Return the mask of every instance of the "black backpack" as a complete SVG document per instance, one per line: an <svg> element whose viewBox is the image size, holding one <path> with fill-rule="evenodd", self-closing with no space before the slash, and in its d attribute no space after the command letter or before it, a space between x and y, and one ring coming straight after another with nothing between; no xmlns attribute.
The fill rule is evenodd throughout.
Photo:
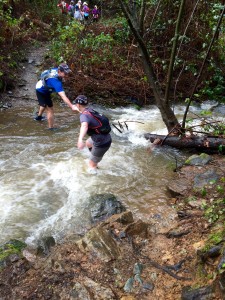
<svg viewBox="0 0 225 300"><path fill-rule="evenodd" d="M98 121L99 125L94 127L89 127L87 133L90 136L94 134L106 134L110 133L111 129L110 122L109 124L109 119L104 115L97 112L98 111L93 110L89 111L87 110L82 113L87 114L88 114L94 118L94 119Z"/></svg>

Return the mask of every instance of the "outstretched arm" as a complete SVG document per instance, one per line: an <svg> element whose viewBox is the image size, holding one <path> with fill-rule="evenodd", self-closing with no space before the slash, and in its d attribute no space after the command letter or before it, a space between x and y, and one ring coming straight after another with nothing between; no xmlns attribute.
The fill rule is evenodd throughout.
<svg viewBox="0 0 225 300"><path fill-rule="evenodd" d="M70 101L66 95L64 91L60 92L58 92L59 95L62 99L73 111L77 111L77 109L76 105L73 105Z"/></svg>
<svg viewBox="0 0 225 300"><path fill-rule="evenodd" d="M82 122L81 125L79 137L77 145L79 150L83 149L85 147L85 143L83 142L83 138L84 138L88 130L88 123L86 122Z"/></svg>

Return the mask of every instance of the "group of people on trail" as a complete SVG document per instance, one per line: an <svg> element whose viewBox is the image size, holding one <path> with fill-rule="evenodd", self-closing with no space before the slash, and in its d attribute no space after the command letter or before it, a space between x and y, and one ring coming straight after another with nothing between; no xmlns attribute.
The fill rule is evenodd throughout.
<svg viewBox="0 0 225 300"><path fill-rule="evenodd" d="M77 145L80 150L86 146L90 150L89 169L89 173L96 174L98 165L105 153L107 152L111 145L110 126L107 118L90 108L88 98L84 95L78 95L72 103L65 93L63 86L63 80L72 72L68 65L62 62L57 68L53 68L42 72L40 80L36 83L36 93L39 106L39 110L35 120L40 121L44 120L43 114L45 110L47 114L48 128L50 130L55 130L54 123L54 116L53 103L51 97L51 93L57 93L61 98L72 110L80 113L80 118L81 126ZM85 142L83 141L86 135L90 136ZM107 124L103 126L104 121Z"/></svg>
<svg viewBox="0 0 225 300"><path fill-rule="evenodd" d="M72 0L69 5L65 0L63 0L57 5L61 10L62 14L67 14L79 21L88 20L91 13L93 20L93 21L97 21L100 15L100 12L96 4L92 10L90 10L90 9L87 2L83 2L80 0L76 3Z"/></svg>

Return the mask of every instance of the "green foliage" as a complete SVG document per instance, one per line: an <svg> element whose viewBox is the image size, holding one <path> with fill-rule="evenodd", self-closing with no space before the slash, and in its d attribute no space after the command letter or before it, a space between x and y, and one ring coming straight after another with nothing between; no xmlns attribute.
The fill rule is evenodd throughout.
<svg viewBox="0 0 225 300"><path fill-rule="evenodd" d="M115 31L113 35L114 40L119 43L122 44L127 43L129 41L130 35L130 30L127 23L126 19L122 17L117 17L114 22L114 25Z"/></svg>
<svg viewBox="0 0 225 300"><path fill-rule="evenodd" d="M216 190L217 188L217 190L220 194L224 194L224 187L220 186L222 185L217 185Z"/></svg>
<svg viewBox="0 0 225 300"><path fill-rule="evenodd" d="M201 116L208 116L212 115L212 112L208 110L202 110L200 113Z"/></svg>
<svg viewBox="0 0 225 300"><path fill-rule="evenodd" d="M103 62L113 62L114 60L114 53L113 48L116 44L115 41L110 34L106 34L103 32L96 36L92 34L87 34L85 38L83 38L80 44L82 50L86 52L91 53L91 55L86 55L84 64L86 65L93 64L100 64Z"/></svg>
<svg viewBox="0 0 225 300"><path fill-rule="evenodd" d="M81 40L81 46L83 46L85 48L90 48L94 51L103 48L107 48L110 50L112 50L112 48L115 43L114 39L112 38L110 34L106 34L103 32L96 36L91 33L87 34L86 37Z"/></svg>
<svg viewBox="0 0 225 300"><path fill-rule="evenodd" d="M58 62L70 60L79 60L82 64L86 66L107 62L111 62L114 63L117 59L122 63L121 57L115 57L116 48L119 44L123 44L129 35L128 27L124 18L116 18L105 22L103 26L114 26L114 29L112 33L108 33L102 32L96 36L92 31L86 31L86 28L82 25L74 20L71 20L68 25L64 26L61 24L58 25L55 32L55 37L52 42L51 48L51 52L54 59Z"/></svg>
<svg viewBox="0 0 225 300"><path fill-rule="evenodd" d="M194 63L190 63L186 65L185 70L188 71L190 71L195 77L198 73L197 72L197 65L193 64Z"/></svg>
<svg viewBox="0 0 225 300"><path fill-rule="evenodd" d="M218 183L218 180L211 180L209 184L201 189L201 190L196 193L200 194L204 199L204 201L202 201L202 208L204 211L204 215L207 219L209 223L213 223L220 219L224 220L225 218L225 200L224 196L225 188L224 182L225 183L224 177L221 177Z"/></svg>
<svg viewBox="0 0 225 300"><path fill-rule="evenodd" d="M205 132L211 133L211 135L218 136L219 136L223 137L225 134L225 124L221 123L209 122L204 123L206 124L202 124L202 126ZM203 111L202 110L201 115L211 115L211 111ZM221 148L218 150L222 152L224 149L224 145L220 145L219 147Z"/></svg>
<svg viewBox="0 0 225 300"><path fill-rule="evenodd" d="M207 191L205 187L204 186L201 190L201 194L204 198L207 194Z"/></svg>
<svg viewBox="0 0 225 300"><path fill-rule="evenodd" d="M45 0L27 0L27 2L31 2L30 4L32 8L32 10L34 10L39 18L43 21L49 23L47 24L54 22L58 15L61 15L60 11L57 6L58 2L58 0L47 1Z"/></svg>
<svg viewBox="0 0 225 300"><path fill-rule="evenodd" d="M205 212L204 211L205 216L208 220L210 223L214 223L216 221L220 218L224 218L225 210L225 198L220 198L216 200L214 200L212 204L208 205L205 204L204 208ZM217 186L217 191L219 191L219 193L224 193L224 188L220 186Z"/></svg>
<svg viewBox="0 0 225 300"><path fill-rule="evenodd" d="M214 245L219 243L223 240L224 236L224 232L223 231L219 231L215 233L214 233L209 236L209 241Z"/></svg>
<svg viewBox="0 0 225 300"><path fill-rule="evenodd" d="M210 250L211 248L220 243L221 243L221 242L224 238L224 231L216 231L218 232L211 233L209 236L208 240L205 245L203 249L202 248L202 252L206 252Z"/></svg>
<svg viewBox="0 0 225 300"><path fill-rule="evenodd" d="M18 240L12 240L0 246L0 267L6 258L13 254L15 254L20 255L21 251L26 247L26 244Z"/></svg>
<svg viewBox="0 0 225 300"><path fill-rule="evenodd" d="M223 71L219 68L211 61L211 63L209 67L208 68L208 72L211 73L212 73L212 75L209 79L204 82L204 86L201 90L200 92L202 96L206 97L211 100L216 99L221 99L221 101L224 97L225 87L225 79L224 81Z"/></svg>
<svg viewBox="0 0 225 300"><path fill-rule="evenodd" d="M56 37L52 39L51 48L51 53L54 59L58 62L66 61L70 58L74 56L74 59L76 59L76 48L79 44L81 40L81 34L84 27L79 23L74 20L72 20L68 25L64 26L61 25L63 24L58 24L58 25L56 29Z"/></svg>
<svg viewBox="0 0 225 300"><path fill-rule="evenodd" d="M104 21L104 25L107 29L107 27L114 28L113 32L107 33L101 32L100 34L96 35L90 32L83 37L80 44L81 50L88 51L91 55L86 56L86 64L92 64L104 62L110 62L114 63L119 60L123 64L121 57L115 57L116 47L123 45L128 41L129 37L129 30L125 18L119 17L115 17L117 18L109 19Z"/></svg>
<svg viewBox="0 0 225 300"><path fill-rule="evenodd" d="M196 201L197 199L197 197L195 196L190 196L184 200L186 201L184 202L188 203L192 201Z"/></svg>
<svg viewBox="0 0 225 300"><path fill-rule="evenodd" d="M218 148L219 153L222 153L222 155L225 151L225 145L219 145Z"/></svg>

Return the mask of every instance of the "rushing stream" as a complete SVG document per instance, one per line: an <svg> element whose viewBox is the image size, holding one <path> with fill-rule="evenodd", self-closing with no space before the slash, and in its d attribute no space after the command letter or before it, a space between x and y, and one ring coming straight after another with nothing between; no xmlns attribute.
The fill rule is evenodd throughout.
<svg viewBox="0 0 225 300"><path fill-rule="evenodd" d="M128 131L125 127L122 134L114 128L112 133L113 144L100 164L98 175L90 175L86 172L87 166L88 150L79 151L76 146L79 130L79 116L66 108L55 105L56 119L59 130L52 132L47 130L47 121L39 122L33 121L32 111L31 107L23 108L18 107L0 112L0 137L1 141L0 164L1 168L0 185L0 244L14 238L25 239L28 244L35 244L40 237L52 235L57 239L63 236L65 232L79 230L86 226L84 217L86 204L89 196L98 193L113 193L137 216L147 221L154 216L158 222L168 219L171 213L167 205L167 197L166 186L173 173L176 155L178 161L184 161L185 154L171 148L159 148L149 152L149 143L142 135L146 132L156 132L161 134L166 132L158 110L155 106L144 108L139 111L134 108L121 108L102 110L112 121L124 120L137 121L128 123ZM183 112L183 107L177 107L178 114Z"/></svg>

